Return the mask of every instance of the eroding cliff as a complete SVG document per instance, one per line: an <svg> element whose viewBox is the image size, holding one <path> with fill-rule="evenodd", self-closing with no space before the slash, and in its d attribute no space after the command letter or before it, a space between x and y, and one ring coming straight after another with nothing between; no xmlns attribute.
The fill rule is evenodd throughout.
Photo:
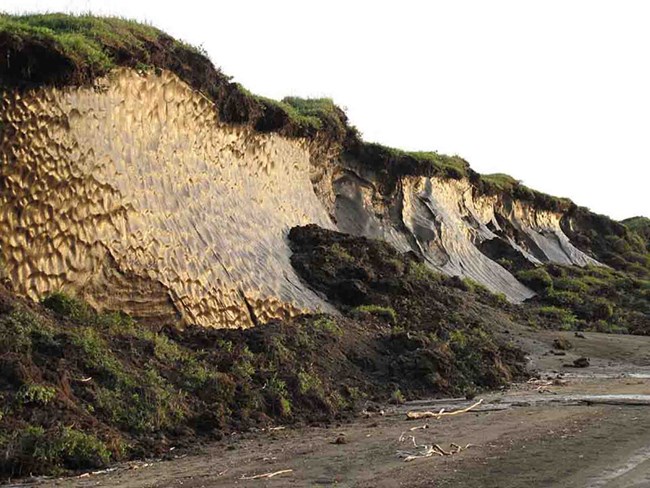
<svg viewBox="0 0 650 488"><path fill-rule="evenodd" d="M394 194L386 198L372 182L377 178L371 173L365 172L352 162L347 162L348 170L342 170L334 181L336 218L339 228L345 232L386 240L403 251L411 250L422 255L432 267L447 274L468 277L484 285L494 292L505 294L511 301L520 302L535 294L522 284L508 271L479 249L487 241L498 240L518 256L533 264L552 263L582 266L599 263L572 245L560 226L562 214L535 208L529 204L503 196L477 196L471 183L466 179L447 179L438 177L408 176L402 178Z"/></svg>
<svg viewBox="0 0 650 488"><path fill-rule="evenodd" d="M316 196L309 181L309 153L306 141L256 133L248 128L222 125L211 102L170 73L142 76L128 70L118 70L91 88L39 89L4 93L1 114L3 124L0 211L0 247L13 288L35 299L60 289L81 293L97 306L123 310L141 317L182 318L185 322L211 326L243 326L326 305L303 285L292 270L284 237L290 227L311 222L331 228L331 221Z"/></svg>
<svg viewBox="0 0 650 488"><path fill-rule="evenodd" d="M315 309L329 310L329 306L298 278L290 264L286 235L291 227L308 223L387 241L401 251L413 251L423 256L428 265L445 273L471 278L517 303L535 295L490 255L482 252L484 242L497 240L530 263L597 264L573 246L560 227L561 213L540 209L503 195L479 195L468 179L401 175L391 193L379 189L378 176L320 140L259 133L248 126L222 123L214 103L169 72L142 74L119 68L90 87L38 88L26 91L10 90L3 95L0 181L3 189L0 199L0 247L10 281L16 291L36 299L60 289L79 294L99 308L121 309L143 320L183 322L218 327L246 326Z"/></svg>

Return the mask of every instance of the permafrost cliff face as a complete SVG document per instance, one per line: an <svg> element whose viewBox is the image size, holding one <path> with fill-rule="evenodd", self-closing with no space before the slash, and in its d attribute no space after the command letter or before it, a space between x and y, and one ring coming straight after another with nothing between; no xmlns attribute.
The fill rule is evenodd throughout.
<svg viewBox="0 0 650 488"><path fill-rule="evenodd" d="M469 181L404 176L390 196L378 191L375 176L352 161L314 155L312 142L258 133L248 128L222 124L211 102L170 73L143 75L127 70L117 70L91 88L41 89L3 93L0 121L2 125L0 180L0 250L11 286L19 293L37 299L58 289L76 293L100 308L121 309L143 320L178 321L215 327L247 326L309 310L331 308L298 278L290 263L286 234L291 227L309 223L385 240L403 251L416 251L433 267L449 274L469 277L517 302L534 294L485 253L484 244L498 241L529 261L584 265L596 262L574 247L560 228L561 214L538 210L524 203L496 196L475 196Z"/></svg>

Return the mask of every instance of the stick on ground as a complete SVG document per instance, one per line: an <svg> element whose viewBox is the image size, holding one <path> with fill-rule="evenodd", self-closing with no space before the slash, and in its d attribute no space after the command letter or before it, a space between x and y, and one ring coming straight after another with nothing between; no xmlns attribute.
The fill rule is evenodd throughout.
<svg viewBox="0 0 650 488"><path fill-rule="evenodd" d="M466 408L458 410L447 412L443 409L439 412L425 411L421 412L415 411L411 411L407 412L406 416L408 420L427 418L433 417L438 418L445 416L451 416L460 414L465 413L484 403L482 398L479 401L472 405Z"/></svg>
<svg viewBox="0 0 650 488"><path fill-rule="evenodd" d="M279 475L288 473L293 472L293 469L287 469L278 471L275 472L267 473L251 476L242 476L240 479L245 480L266 479L274 477Z"/></svg>

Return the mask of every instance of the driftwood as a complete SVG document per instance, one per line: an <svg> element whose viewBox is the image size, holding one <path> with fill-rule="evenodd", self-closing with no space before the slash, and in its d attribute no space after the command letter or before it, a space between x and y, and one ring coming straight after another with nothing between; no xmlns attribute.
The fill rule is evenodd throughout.
<svg viewBox="0 0 650 488"><path fill-rule="evenodd" d="M441 457L454 455L473 446L469 443L464 447L454 443L450 443L450 450L447 451L437 444L427 445L418 445L414 436L407 436L403 433L399 438L399 442L403 442L407 439L411 439L415 449L414 451L406 451L402 450L398 451L398 456L403 458L406 463L418 459L427 458L436 455Z"/></svg>
<svg viewBox="0 0 650 488"><path fill-rule="evenodd" d="M266 479L271 478L276 476L293 472L293 469L285 469L279 471L267 473L251 476L243 476L239 479L245 480Z"/></svg>
<svg viewBox="0 0 650 488"><path fill-rule="evenodd" d="M483 399L480 399L479 401L472 405L466 408L458 410L447 412L443 407L439 412L425 411L420 412L418 411L410 411L406 413L407 419L412 420L416 419L429 418L433 417L438 419L444 416L451 416L461 414L470 411L483 403Z"/></svg>

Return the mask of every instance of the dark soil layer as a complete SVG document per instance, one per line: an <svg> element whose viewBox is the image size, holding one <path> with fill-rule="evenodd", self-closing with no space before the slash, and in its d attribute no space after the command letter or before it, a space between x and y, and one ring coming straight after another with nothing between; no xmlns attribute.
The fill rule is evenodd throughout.
<svg viewBox="0 0 650 488"><path fill-rule="evenodd" d="M85 304L59 293L37 305L15 298L0 286L0 393L3 403L0 419L0 473L5 477L102 466L117 460L165 453L170 446L191 445L202 439L218 439L228 432L275 423L331 421L378 402L401 402L406 399L445 394L464 394L502 385L523 373L524 356L520 350L495 336L496 324L508 324L508 317L499 311L501 300L465 282L432 273L410 255L401 255L384 243L346 236L312 226L291 231L295 265L302 275L341 308L342 316L310 315L245 330L145 328L121 313L96 313Z"/></svg>
<svg viewBox="0 0 650 488"><path fill-rule="evenodd" d="M293 251L292 263L300 275L316 290L326 295L329 301L337 304L347 316L368 322L392 326L386 340L386 348L398 357L389 358L388 379L398 382L400 378L408 379L408 392L426 394L435 391L463 390L475 387L497 387L506 378L518 373L519 369L511 367L522 360L521 352L495 338L494 333L511 320L501 309L509 308L503 299L470 282L434 273L410 253L403 255L386 243L326 230L313 225L292 228L289 237Z"/></svg>

